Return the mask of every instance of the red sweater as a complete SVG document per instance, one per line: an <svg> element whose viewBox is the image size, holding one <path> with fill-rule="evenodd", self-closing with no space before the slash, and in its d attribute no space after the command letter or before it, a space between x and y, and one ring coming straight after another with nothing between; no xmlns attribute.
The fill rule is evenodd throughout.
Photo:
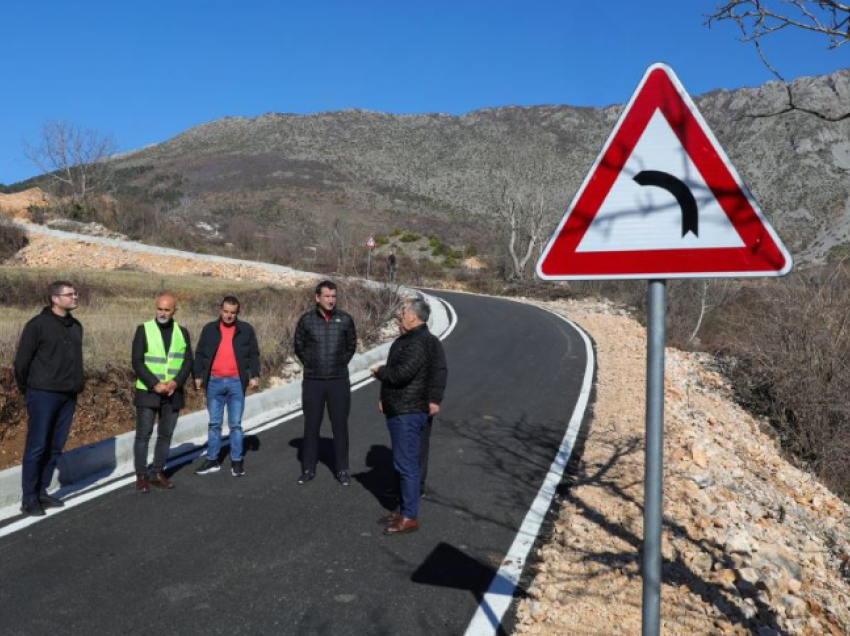
<svg viewBox="0 0 850 636"><path fill-rule="evenodd" d="M239 377L239 372L233 347L233 339L235 332L235 322L232 326L227 326L220 322L219 327L222 338L214 359L211 370L211 376L228 378Z"/></svg>

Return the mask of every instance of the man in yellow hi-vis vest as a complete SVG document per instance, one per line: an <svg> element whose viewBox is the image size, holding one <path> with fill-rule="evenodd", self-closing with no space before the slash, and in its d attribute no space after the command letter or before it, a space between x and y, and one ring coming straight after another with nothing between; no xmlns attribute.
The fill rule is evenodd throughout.
<svg viewBox="0 0 850 636"><path fill-rule="evenodd" d="M155 319L138 326L133 342L132 355L132 365L137 377L135 401L137 413L134 453L136 480L135 488L136 492L149 493L151 485L164 489L173 489L175 484L163 473L171 441L180 411L185 405L184 386L192 371L193 361L189 331L174 321L177 306L175 297L167 292L157 295L155 306ZM154 425L158 418L158 434L150 476L147 470L148 448Z"/></svg>

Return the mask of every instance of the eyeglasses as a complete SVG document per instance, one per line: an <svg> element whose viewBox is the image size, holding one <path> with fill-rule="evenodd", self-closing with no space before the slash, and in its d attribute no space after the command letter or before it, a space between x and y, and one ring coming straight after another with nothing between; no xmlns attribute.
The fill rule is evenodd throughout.
<svg viewBox="0 0 850 636"><path fill-rule="evenodd" d="M79 297L79 293L75 292L71 293L56 294L58 295L56 296L63 297Z"/></svg>

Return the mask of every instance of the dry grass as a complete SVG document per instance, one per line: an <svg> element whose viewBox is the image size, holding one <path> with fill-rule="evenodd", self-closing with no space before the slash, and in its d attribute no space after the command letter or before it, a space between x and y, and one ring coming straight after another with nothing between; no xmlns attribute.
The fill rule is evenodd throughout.
<svg viewBox="0 0 850 636"><path fill-rule="evenodd" d="M137 325L153 317L154 298L157 292L164 290L174 293L178 300L177 321L187 328L196 342L203 325L217 317L220 300L225 295L236 295L242 303L241 319L251 323L257 332L265 371L273 371L291 355L292 338L298 317L313 303L313 287L281 288L244 281L228 281L206 277L154 277L148 274L130 271L94 272L56 272L15 268L0 268L0 302L5 308L0 324L0 367L11 367L20 333L25 323L43 307L43 291L51 280L63 278L73 281L81 295L80 307L73 314L83 323L85 330L84 354L87 372L101 371L112 366L129 366L133 336ZM340 290L340 306L353 315L364 347L373 344L382 324L389 318L398 298L393 291L371 289L347 283Z"/></svg>

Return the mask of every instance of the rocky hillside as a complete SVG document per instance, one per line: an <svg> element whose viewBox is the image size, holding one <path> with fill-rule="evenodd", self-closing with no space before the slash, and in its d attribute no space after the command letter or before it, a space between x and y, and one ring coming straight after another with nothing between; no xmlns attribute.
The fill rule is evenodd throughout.
<svg viewBox="0 0 850 636"><path fill-rule="evenodd" d="M604 108L579 108L567 106L509 107L479 110L465 115L393 115L359 110L305 115L269 114L255 118L227 118L200 125L168 141L115 159L124 191L153 193L167 206L192 219L223 226L236 214L249 213L271 224L285 226L331 218L389 221L401 218L428 218L454 225L485 217L493 194L493 173L512 173L549 192L554 217L565 209L622 110L621 104ZM757 88L711 92L695 100L725 149L799 260L819 260L850 240L850 120L834 123L800 113L764 118L752 116L777 111L786 106L783 86L775 82ZM830 113L844 112L850 103L850 69L830 75L796 80L793 87L798 103ZM624 87L624 98L632 87Z"/></svg>

